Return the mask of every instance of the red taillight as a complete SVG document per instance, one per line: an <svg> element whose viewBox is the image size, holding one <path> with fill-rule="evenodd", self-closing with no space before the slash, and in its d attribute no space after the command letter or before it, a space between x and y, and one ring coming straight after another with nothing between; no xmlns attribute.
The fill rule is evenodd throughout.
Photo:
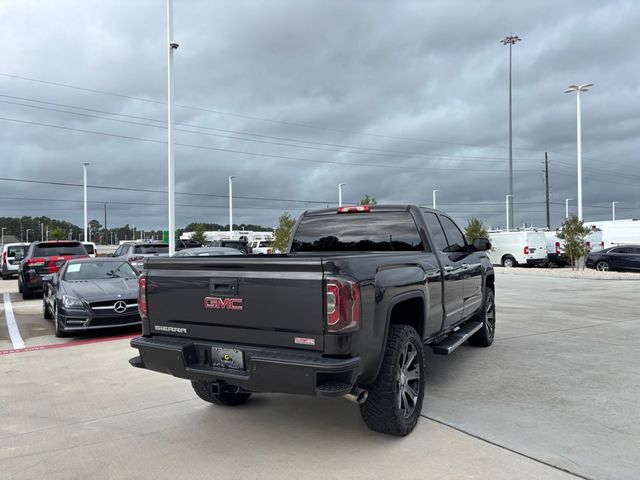
<svg viewBox="0 0 640 480"><path fill-rule="evenodd" d="M339 207L337 213L341 214L346 213L367 213L371 210L370 209L369 205L363 205L359 206Z"/></svg>
<svg viewBox="0 0 640 480"><path fill-rule="evenodd" d="M357 328L360 323L360 292L358 283L354 281L343 278L333 277L328 277L326 285L327 328L328 332L335 332Z"/></svg>
<svg viewBox="0 0 640 480"><path fill-rule="evenodd" d="M529 255L529 248L528 246L524 246L523 253L524 251L524 255Z"/></svg>
<svg viewBox="0 0 640 480"><path fill-rule="evenodd" d="M561 254L561 246L560 242L555 242L556 255L557 254Z"/></svg>
<svg viewBox="0 0 640 480"><path fill-rule="evenodd" d="M601 248L604 249L605 243L606 242L602 241L600 243Z"/></svg>
<svg viewBox="0 0 640 480"><path fill-rule="evenodd" d="M140 315L146 317L148 312L147 304L146 283L146 276L141 276L138 281L138 307Z"/></svg>
<svg viewBox="0 0 640 480"><path fill-rule="evenodd" d="M7 252L5 252L7 251L3 252L2 257L2 264L7 263Z"/></svg>
<svg viewBox="0 0 640 480"><path fill-rule="evenodd" d="M45 258L30 258L32 259L28 259L26 262L27 265L35 267L40 266L44 266L45 264Z"/></svg>

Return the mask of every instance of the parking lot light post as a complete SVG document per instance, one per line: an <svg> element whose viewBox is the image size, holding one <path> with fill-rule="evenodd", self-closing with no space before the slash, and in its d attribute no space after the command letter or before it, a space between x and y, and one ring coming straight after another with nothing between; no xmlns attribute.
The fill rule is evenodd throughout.
<svg viewBox="0 0 640 480"><path fill-rule="evenodd" d="M132 240L134 241L136 240L135 229L135 225L132 225L133 232L132 236Z"/></svg>
<svg viewBox="0 0 640 480"><path fill-rule="evenodd" d="M509 208L510 204L510 200L512 197L512 195L507 194L505 199L506 207L506 231L509 232L510 230L510 213Z"/></svg>
<svg viewBox="0 0 640 480"><path fill-rule="evenodd" d="M612 204L612 220L615 221L616 219L616 204L620 202L618 201L613 201Z"/></svg>
<svg viewBox="0 0 640 480"><path fill-rule="evenodd" d="M342 206L342 187L347 184L345 183L339 183L338 186L338 202L339 206Z"/></svg>
<svg viewBox="0 0 640 480"><path fill-rule="evenodd" d="M229 232L231 233L233 230L233 204L232 200L233 194L233 179L237 177L233 176L229 176Z"/></svg>
<svg viewBox="0 0 640 480"><path fill-rule="evenodd" d="M432 208L435 209L436 209L436 193L440 191L438 190L433 190L432 193Z"/></svg>
<svg viewBox="0 0 640 480"><path fill-rule="evenodd" d="M578 220L583 220L582 197L582 152L581 129L581 114L580 93L587 91L595 84L591 83L580 85L569 85L564 93L576 92L577 120L576 122L577 126L577 187L578 196L577 194L578 212Z"/></svg>
<svg viewBox="0 0 640 480"><path fill-rule="evenodd" d="M6 227L2 227L1 230L1 245L4 246L4 233L6 229Z"/></svg>
<svg viewBox="0 0 640 480"><path fill-rule="evenodd" d="M173 0L167 0L167 30L168 52L168 67L167 71L168 99L167 103L168 125L168 217L169 243L169 255L173 255L175 251L175 213L174 156L174 127L173 104L174 89L173 88L173 60L174 50L178 49L178 44L174 42L173 35Z"/></svg>
<svg viewBox="0 0 640 480"><path fill-rule="evenodd" d="M87 167L91 164L88 162L83 162L83 184L84 206L84 242L88 241L88 206L87 183Z"/></svg>
<svg viewBox="0 0 640 480"><path fill-rule="evenodd" d="M567 198L565 201L565 218L568 218L569 216L569 201L573 200L574 199Z"/></svg>
<svg viewBox="0 0 640 480"><path fill-rule="evenodd" d="M29 232L34 230L30 229L26 229L26 243L29 243Z"/></svg>

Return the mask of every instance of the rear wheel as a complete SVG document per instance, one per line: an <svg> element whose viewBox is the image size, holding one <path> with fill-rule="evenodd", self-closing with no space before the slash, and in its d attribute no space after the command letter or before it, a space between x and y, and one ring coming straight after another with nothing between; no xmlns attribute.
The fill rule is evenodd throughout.
<svg viewBox="0 0 640 480"><path fill-rule="evenodd" d="M481 347L488 347L493 343L495 332L495 312L494 293L490 288L486 288L485 298L482 309L473 320L482 322L482 327L469 338L468 343L471 345Z"/></svg>
<svg viewBox="0 0 640 480"><path fill-rule="evenodd" d="M371 429L378 432L398 436L406 436L413 430L418 421L421 412L424 395L424 358L422 342L415 329L407 325L391 325L383 361L377 378L374 383L367 386L368 392L367 400L360 407L360 413L366 425Z"/></svg>
<svg viewBox="0 0 640 480"><path fill-rule="evenodd" d="M502 260L502 266L508 268L516 267L518 265L514 257L510 255L506 255Z"/></svg>
<svg viewBox="0 0 640 480"><path fill-rule="evenodd" d="M213 393L213 382L201 381L192 381L192 386L196 394L202 399L206 401L217 405L232 406L236 406L245 403L252 394L248 392L225 392Z"/></svg>
<svg viewBox="0 0 640 480"><path fill-rule="evenodd" d="M28 286L26 285L22 285L22 289L21 290L23 299L31 299L34 297L34 293L32 289Z"/></svg>
<svg viewBox="0 0 640 480"><path fill-rule="evenodd" d="M595 266L596 270L601 271L609 271L612 269L611 268L608 262L604 261L598 261Z"/></svg>

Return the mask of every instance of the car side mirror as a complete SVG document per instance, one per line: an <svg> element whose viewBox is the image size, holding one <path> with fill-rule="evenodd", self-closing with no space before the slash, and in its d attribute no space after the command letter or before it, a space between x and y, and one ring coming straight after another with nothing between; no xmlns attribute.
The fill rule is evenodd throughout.
<svg viewBox="0 0 640 480"><path fill-rule="evenodd" d="M486 251L491 250L492 246L490 241L488 239L484 238L475 238L472 243L473 247L478 251Z"/></svg>

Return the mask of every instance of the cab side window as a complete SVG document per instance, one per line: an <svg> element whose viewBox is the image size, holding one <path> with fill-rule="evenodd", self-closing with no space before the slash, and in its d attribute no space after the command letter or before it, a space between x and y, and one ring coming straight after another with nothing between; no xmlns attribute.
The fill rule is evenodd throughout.
<svg viewBox="0 0 640 480"><path fill-rule="evenodd" d="M448 246L447 240L443 228L438 219L436 214L429 212L423 212L423 216L427 225L432 241L436 249L439 251L445 252Z"/></svg>
<svg viewBox="0 0 640 480"><path fill-rule="evenodd" d="M464 235L462 233L453 221L449 218L445 216L441 216L440 219L446 235L448 245L444 251L448 253L461 252L467 252L467 246Z"/></svg>

